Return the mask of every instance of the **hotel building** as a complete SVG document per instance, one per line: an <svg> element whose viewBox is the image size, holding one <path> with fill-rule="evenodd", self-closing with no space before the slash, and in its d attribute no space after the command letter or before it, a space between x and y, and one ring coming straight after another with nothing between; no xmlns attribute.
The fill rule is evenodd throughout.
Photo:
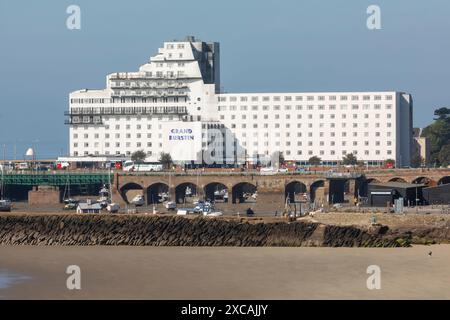
<svg viewBox="0 0 450 320"><path fill-rule="evenodd" d="M109 74L106 79L106 89L98 90L87 89L71 92L66 122L70 127L70 157L123 155L128 158L135 150L144 150L151 159L158 159L160 152L170 152L176 162L204 161L208 163L225 161L229 163L257 162L281 151L285 159L302 163L314 156L319 156L325 164L337 164L347 154L352 153L369 165L377 165L388 159L394 159L398 166L409 166L412 149L412 98L410 94L396 91L374 92L250 93L229 94L220 92L220 49L218 43L207 43L188 36L184 41L169 41L136 72L122 72ZM205 154L212 155L212 159L206 160Z"/></svg>

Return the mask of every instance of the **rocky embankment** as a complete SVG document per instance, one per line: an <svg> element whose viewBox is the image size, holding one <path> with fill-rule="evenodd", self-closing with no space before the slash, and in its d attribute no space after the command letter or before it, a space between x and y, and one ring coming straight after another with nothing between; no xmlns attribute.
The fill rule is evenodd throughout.
<svg viewBox="0 0 450 320"><path fill-rule="evenodd" d="M7 215L0 217L0 245L75 245L82 246L105 245L117 246L121 245L136 246L245 246L249 247L266 246L284 246L288 247L313 246L344 247L388 247L409 246L411 234L390 234L387 227L376 227L366 228L350 226L334 226L305 222L280 222L248 221L244 219L218 219L188 218L172 216L161 217L155 216L92 215Z"/></svg>

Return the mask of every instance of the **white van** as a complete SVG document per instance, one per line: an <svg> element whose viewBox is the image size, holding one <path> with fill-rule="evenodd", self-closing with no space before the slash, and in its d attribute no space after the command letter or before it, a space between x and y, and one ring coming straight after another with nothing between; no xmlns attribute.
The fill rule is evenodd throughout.
<svg viewBox="0 0 450 320"><path fill-rule="evenodd" d="M128 172L156 172L163 171L163 166L161 163L153 162L135 163L134 161L128 160L129 161L125 161L123 167L123 171Z"/></svg>

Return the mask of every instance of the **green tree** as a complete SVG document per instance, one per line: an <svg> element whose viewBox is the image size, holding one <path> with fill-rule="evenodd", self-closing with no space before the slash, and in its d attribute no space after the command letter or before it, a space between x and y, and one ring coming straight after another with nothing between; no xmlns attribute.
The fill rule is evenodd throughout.
<svg viewBox="0 0 450 320"><path fill-rule="evenodd" d="M135 162L136 163L140 163L144 162L144 161L146 157L146 153L142 150L138 150L134 152L133 152L131 156L131 160Z"/></svg>
<svg viewBox="0 0 450 320"><path fill-rule="evenodd" d="M441 149L438 155L438 159L439 163L443 166L449 166L450 164L450 144L447 144Z"/></svg>
<svg viewBox="0 0 450 320"><path fill-rule="evenodd" d="M395 160L393 159L388 159L385 161L385 165L390 165L394 167L395 167Z"/></svg>
<svg viewBox="0 0 450 320"><path fill-rule="evenodd" d="M321 164L321 158L317 156L311 156L313 157L309 158L308 163L311 165L316 166Z"/></svg>
<svg viewBox="0 0 450 320"><path fill-rule="evenodd" d="M434 119L436 120L445 120L449 118L450 116L450 109L448 108L442 107L444 108L440 108L436 110L435 110L434 114L437 118Z"/></svg>
<svg viewBox="0 0 450 320"><path fill-rule="evenodd" d="M167 153L161 152L159 159L159 162L163 164L163 166L167 169L171 168L170 167L173 163L172 157L171 157L170 153Z"/></svg>
<svg viewBox="0 0 450 320"><path fill-rule="evenodd" d="M357 157L352 153L348 153L348 154L344 156L342 161L343 165L356 165L358 162Z"/></svg>
<svg viewBox="0 0 450 320"><path fill-rule="evenodd" d="M445 152L440 156L441 152L445 146L450 145L450 109L446 108L439 108L434 113L437 118L435 118L433 123L425 128L423 131L422 136L428 138L430 147L430 157L429 164L439 164L443 165L440 160L445 160Z"/></svg>

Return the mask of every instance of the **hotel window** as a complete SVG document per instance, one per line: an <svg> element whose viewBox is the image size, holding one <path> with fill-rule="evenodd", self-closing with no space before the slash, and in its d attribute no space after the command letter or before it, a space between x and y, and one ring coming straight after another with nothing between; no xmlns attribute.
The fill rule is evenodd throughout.
<svg viewBox="0 0 450 320"><path fill-rule="evenodd" d="M319 144L321 145L319 146L324 146L324 142L322 141L321 140Z"/></svg>
<svg viewBox="0 0 450 320"><path fill-rule="evenodd" d="M387 123L387 127L391 127L393 125L391 123Z"/></svg>
<svg viewBox="0 0 450 320"><path fill-rule="evenodd" d="M284 99L284 101L292 101L292 97L290 96L285 96Z"/></svg>
<svg viewBox="0 0 450 320"><path fill-rule="evenodd" d="M383 98L379 95L376 95L374 98L374 100L378 101L382 99Z"/></svg>
<svg viewBox="0 0 450 320"><path fill-rule="evenodd" d="M357 119L358 117L358 115L357 114L353 114L353 119Z"/></svg>
<svg viewBox="0 0 450 320"><path fill-rule="evenodd" d="M331 155L335 155L335 151L333 149L330 153Z"/></svg>
<svg viewBox="0 0 450 320"><path fill-rule="evenodd" d="M241 126L242 128L246 128L246 124L242 124Z"/></svg>
<svg viewBox="0 0 450 320"><path fill-rule="evenodd" d="M320 110L325 110L325 106L323 105L319 105L318 108Z"/></svg>
<svg viewBox="0 0 450 320"><path fill-rule="evenodd" d="M353 141L353 146L357 146L358 145L357 141Z"/></svg>
<svg viewBox="0 0 450 320"><path fill-rule="evenodd" d="M346 114L342 114L341 117L342 119L346 119Z"/></svg>
<svg viewBox="0 0 450 320"><path fill-rule="evenodd" d="M381 105L377 104L374 106L375 111L376 110L377 110L381 109Z"/></svg>
<svg viewBox="0 0 450 320"><path fill-rule="evenodd" d="M370 100L370 96L368 95L364 95L363 98L364 101L369 101Z"/></svg>
<svg viewBox="0 0 450 320"><path fill-rule="evenodd" d="M376 123L375 126L377 128L381 127L380 126L380 123Z"/></svg>
<svg viewBox="0 0 450 320"><path fill-rule="evenodd" d="M88 134L84 134L84 138L87 139L88 138Z"/></svg>
<svg viewBox="0 0 450 320"><path fill-rule="evenodd" d="M387 145L390 146L392 145L392 142L391 141L387 141Z"/></svg>
<svg viewBox="0 0 450 320"><path fill-rule="evenodd" d="M335 141L331 141L330 144L331 146L335 146Z"/></svg>
<svg viewBox="0 0 450 320"><path fill-rule="evenodd" d="M280 110L280 106L278 105L277 105L272 108L275 110Z"/></svg>
<svg viewBox="0 0 450 320"><path fill-rule="evenodd" d="M237 115L231 115L231 119L234 120L235 120L236 116Z"/></svg>
<svg viewBox="0 0 450 320"><path fill-rule="evenodd" d="M331 123L330 126L331 128L335 128L335 123Z"/></svg>
<svg viewBox="0 0 450 320"><path fill-rule="evenodd" d="M287 114L286 117L287 120L291 119L290 118L290 114Z"/></svg>
<svg viewBox="0 0 450 320"><path fill-rule="evenodd" d="M381 136L380 135L380 132L376 132L375 135L377 137Z"/></svg>
<svg viewBox="0 0 450 320"><path fill-rule="evenodd" d="M335 137L335 132L331 132L330 135L331 137ZM334 124L333 123L333 125L334 125Z"/></svg>
<svg viewBox="0 0 450 320"><path fill-rule="evenodd" d="M309 128L312 128L313 126L310 122L308 125Z"/></svg>
<svg viewBox="0 0 450 320"><path fill-rule="evenodd" d="M78 137L78 134L74 134L73 137L75 139L79 138Z"/></svg>
<svg viewBox="0 0 450 320"><path fill-rule="evenodd" d="M236 102L237 101L237 97L230 97L230 102Z"/></svg>
<svg viewBox="0 0 450 320"><path fill-rule="evenodd" d="M280 117L279 113L278 115L277 113L275 116L275 119L279 119Z"/></svg>
<svg viewBox="0 0 450 320"><path fill-rule="evenodd" d="M236 111L237 107L236 109L236 106L230 106L230 111Z"/></svg>
<svg viewBox="0 0 450 320"><path fill-rule="evenodd" d="M247 97L241 97L240 100L242 102L247 102Z"/></svg>
<svg viewBox="0 0 450 320"><path fill-rule="evenodd" d="M220 117L221 120L224 120L225 118L224 114L223 116L222 114Z"/></svg>
<svg viewBox="0 0 450 320"><path fill-rule="evenodd" d="M314 101L314 96L307 96L307 101Z"/></svg>
<svg viewBox="0 0 450 320"><path fill-rule="evenodd" d="M120 138L120 134L118 133L116 133L115 136L116 140L118 138Z"/></svg>
<svg viewBox="0 0 450 320"><path fill-rule="evenodd" d="M342 110L347 110L347 105L341 105L340 108Z"/></svg>
<svg viewBox="0 0 450 320"><path fill-rule="evenodd" d="M268 119L268 115L266 114L264 114L264 119Z"/></svg>
<svg viewBox="0 0 450 320"><path fill-rule="evenodd" d="M297 137L301 137L302 135L302 133L301 132L297 132Z"/></svg>
<svg viewBox="0 0 450 320"><path fill-rule="evenodd" d="M274 98L273 96L273 101L280 101L280 97L279 96L275 96Z"/></svg>
<svg viewBox="0 0 450 320"><path fill-rule="evenodd" d="M247 106L240 106L240 110L242 111L246 111L247 110Z"/></svg>
<svg viewBox="0 0 450 320"><path fill-rule="evenodd" d="M313 146L313 142L309 141L308 144L308 146Z"/></svg>
<svg viewBox="0 0 450 320"><path fill-rule="evenodd" d="M369 114L364 114L364 118L367 119L369 118Z"/></svg>
<svg viewBox="0 0 450 320"><path fill-rule="evenodd" d="M319 96L318 99L320 101L324 101L325 100L325 96Z"/></svg>
<svg viewBox="0 0 450 320"><path fill-rule="evenodd" d="M391 116L391 114L387 114L387 118L390 119L391 119L392 114Z"/></svg>
<svg viewBox="0 0 450 320"><path fill-rule="evenodd" d="M303 99L303 97L301 96L296 96L296 99L294 100L298 101L302 101Z"/></svg>
<svg viewBox="0 0 450 320"><path fill-rule="evenodd" d="M353 128L357 128L358 126L358 124L357 123L353 123Z"/></svg>
<svg viewBox="0 0 450 320"><path fill-rule="evenodd" d="M390 151L389 149L387 152L388 155L391 155L392 153L391 149Z"/></svg>
<svg viewBox="0 0 450 320"><path fill-rule="evenodd" d="M297 146L302 146L302 141L297 141Z"/></svg>
<svg viewBox="0 0 450 320"><path fill-rule="evenodd" d="M376 150L376 155L380 155L380 150Z"/></svg>
<svg viewBox="0 0 450 320"><path fill-rule="evenodd" d="M269 110L269 106L265 105L264 107L263 105L263 111L265 111Z"/></svg>
<svg viewBox="0 0 450 320"><path fill-rule="evenodd" d="M342 137L346 137L347 135L347 133L346 132L342 132Z"/></svg>
<svg viewBox="0 0 450 320"><path fill-rule="evenodd" d="M342 123L341 127L342 125L342 128L344 128L346 127L346 123Z"/></svg>
<svg viewBox="0 0 450 320"><path fill-rule="evenodd" d="M393 98L393 96L392 95L388 95L384 98L387 100L392 100Z"/></svg>
<svg viewBox="0 0 450 320"><path fill-rule="evenodd" d="M252 102L257 102L258 101L258 97L257 96L253 96L251 99Z"/></svg>
<svg viewBox="0 0 450 320"><path fill-rule="evenodd" d="M270 97L265 96L264 98L263 96L263 101L270 101Z"/></svg>
<svg viewBox="0 0 450 320"><path fill-rule="evenodd" d="M278 122L276 125L275 123L275 128L280 128L280 124Z"/></svg>
<svg viewBox="0 0 450 320"><path fill-rule="evenodd" d="M332 95L334 96L330 96L329 99L331 101L335 101L336 100L336 96Z"/></svg>
<svg viewBox="0 0 450 320"><path fill-rule="evenodd" d="M308 134L308 137L312 137L313 135L312 131L311 133L310 131Z"/></svg>
<svg viewBox="0 0 450 320"><path fill-rule="evenodd" d="M75 148L78 147L78 143L74 143L73 145Z"/></svg>
<svg viewBox="0 0 450 320"><path fill-rule="evenodd" d="M309 110L313 110L314 108L314 106L312 105L308 105L307 108Z"/></svg>
<svg viewBox="0 0 450 320"><path fill-rule="evenodd" d="M302 106L301 105L297 105L296 108L296 110L302 110Z"/></svg>
<svg viewBox="0 0 450 320"><path fill-rule="evenodd" d="M284 109L287 110L291 110L291 106L289 105L285 105Z"/></svg>
<svg viewBox="0 0 450 320"><path fill-rule="evenodd" d="M353 97L352 95L352 101L356 101L359 100L359 97L354 95Z"/></svg>
<svg viewBox="0 0 450 320"><path fill-rule="evenodd" d="M269 126L266 122L264 125L264 128L268 128Z"/></svg>
<svg viewBox="0 0 450 320"><path fill-rule="evenodd" d="M336 106L334 105L330 105L329 108L329 110L335 110L336 108Z"/></svg>
<svg viewBox="0 0 450 320"><path fill-rule="evenodd" d="M358 110L359 109L359 105L352 105L352 110Z"/></svg>
<svg viewBox="0 0 450 320"><path fill-rule="evenodd" d="M301 123L298 123L297 126L297 128L301 128Z"/></svg>
<svg viewBox="0 0 450 320"><path fill-rule="evenodd" d="M308 153L309 155L313 155L313 151L308 151Z"/></svg>
<svg viewBox="0 0 450 320"><path fill-rule="evenodd" d="M258 106L254 105L253 107L252 105L252 110L254 111L258 111Z"/></svg>
<svg viewBox="0 0 450 320"><path fill-rule="evenodd" d="M349 100L348 99L348 97L346 96L340 96L340 100L343 101Z"/></svg>

